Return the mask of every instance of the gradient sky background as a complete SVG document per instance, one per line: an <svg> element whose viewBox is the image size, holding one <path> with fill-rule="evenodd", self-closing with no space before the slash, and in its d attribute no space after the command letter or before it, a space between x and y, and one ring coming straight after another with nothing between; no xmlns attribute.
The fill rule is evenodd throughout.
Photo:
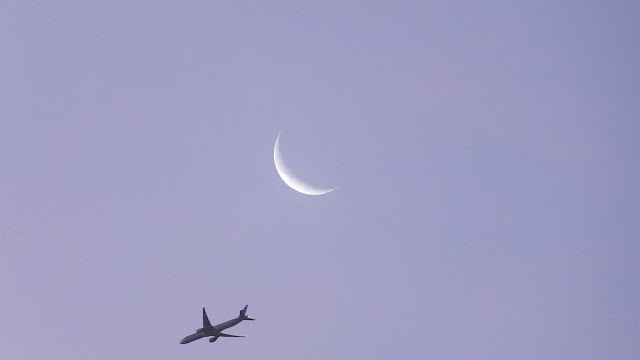
<svg viewBox="0 0 640 360"><path fill-rule="evenodd" d="M640 2L636 1L321 1L196 2L162 1L5 1L0 4L0 357L10 359L634 359L640 354ZM245 303L256 322L243 323L227 332L249 337L179 345L180 339L201 325L201 307L206 306L213 323L233 318ZM310 197L292 191L279 179L273 164L273 145L280 132L282 151L290 168L315 186L339 188L324 196Z"/></svg>

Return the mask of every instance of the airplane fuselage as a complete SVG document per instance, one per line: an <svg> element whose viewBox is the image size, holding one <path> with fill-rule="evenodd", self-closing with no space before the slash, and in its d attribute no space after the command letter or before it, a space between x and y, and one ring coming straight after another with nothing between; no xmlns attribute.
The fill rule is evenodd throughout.
<svg viewBox="0 0 640 360"><path fill-rule="evenodd" d="M206 337L209 335L206 335L202 332L196 332L196 333L189 335L184 338L180 341L180 344L186 344L200 339L204 337Z"/></svg>
<svg viewBox="0 0 640 360"><path fill-rule="evenodd" d="M209 337L218 335L222 331L228 328L232 327L236 325L242 321L241 319L232 319L219 324L214 326L210 328L201 328L196 331L196 333L187 336L181 340L180 344L186 344L205 337Z"/></svg>

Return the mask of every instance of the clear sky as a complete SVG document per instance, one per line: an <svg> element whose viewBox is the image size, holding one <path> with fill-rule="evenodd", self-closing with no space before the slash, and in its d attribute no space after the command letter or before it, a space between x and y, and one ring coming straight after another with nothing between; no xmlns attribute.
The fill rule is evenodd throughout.
<svg viewBox="0 0 640 360"><path fill-rule="evenodd" d="M0 3L0 357L8 359L537 359L636 359L640 351L640 6L638 1L66 1L8 1ZM179 341L201 325L201 307L206 306L213 323L233 318L246 303L255 322L241 323L227 332L249 337L179 345ZM329 194L312 197L290 190L277 175L273 162L273 146L278 134L283 155L294 174L321 188L338 188Z"/></svg>

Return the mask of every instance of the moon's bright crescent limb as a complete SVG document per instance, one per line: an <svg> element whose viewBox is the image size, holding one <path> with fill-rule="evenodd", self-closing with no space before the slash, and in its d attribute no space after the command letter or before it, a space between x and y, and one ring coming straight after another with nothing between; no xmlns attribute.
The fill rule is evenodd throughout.
<svg viewBox="0 0 640 360"><path fill-rule="evenodd" d="M279 149L279 139L280 135L277 136L274 148L274 161L276 169L279 175L286 184L293 189L301 193L308 195L322 195L332 191L335 189L323 189L315 187L304 182L293 174L284 162Z"/></svg>

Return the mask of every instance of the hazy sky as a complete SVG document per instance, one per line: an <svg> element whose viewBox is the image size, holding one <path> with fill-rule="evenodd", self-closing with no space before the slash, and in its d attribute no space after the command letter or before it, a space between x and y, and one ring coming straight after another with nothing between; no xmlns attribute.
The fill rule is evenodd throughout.
<svg viewBox="0 0 640 360"><path fill-rule="evenodd" d="M0 12L0 357L10 359L509 359L637 359L640 346L640 1L231 1L227 2L131 1L2 1ZM179 340L201 326L201 307L206 306L213 324L234 317L246 303L255 319L227 331L249 337L179 345ZM282 153L296 175L321 188L338 188L324 196L305 196L287 188L274 169L272 148L279 133Z"/></svg>

